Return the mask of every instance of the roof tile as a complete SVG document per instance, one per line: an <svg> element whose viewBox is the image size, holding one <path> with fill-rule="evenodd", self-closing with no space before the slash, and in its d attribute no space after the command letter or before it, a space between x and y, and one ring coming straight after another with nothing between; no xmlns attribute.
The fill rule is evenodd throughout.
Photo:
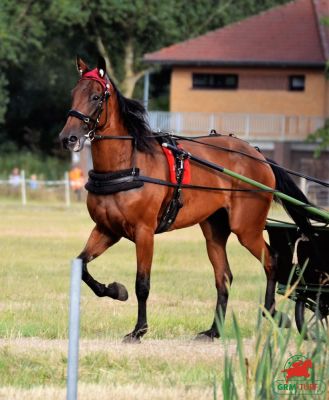
<svg viewBox="0 0 329 400"><path fill-rule="evenodd" d="M323 64L329 55L329 29L320 24L321 16L329 14L329 0L297 0L261 13L241 21L207 33L203 35L159 50L145 55L144 60L150 62L173 63L182 63L195 61L199 63L278 63L301 64L306 63Z"/></svg>

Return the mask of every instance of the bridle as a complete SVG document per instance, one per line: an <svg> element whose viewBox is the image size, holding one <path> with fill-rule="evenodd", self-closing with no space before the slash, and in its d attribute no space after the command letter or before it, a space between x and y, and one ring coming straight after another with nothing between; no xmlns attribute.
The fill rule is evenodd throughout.
<svg viewBox="0 0 329 400"><path fill-rule="evenodd" d="M100 135L96 135L96 131L101 128L107 124L108 116L108 112L107 101L111 95L110 90L110 85L109 81L101 78L90 78L87 76L82 76L81 80L94 80L101 84L104 89L99 101L95 110L91 115L87 115L79 111L74 109L70 109L67 114L67 118L69 117L73 117L77 118L87 125L89 132L83 136L92 141L96 139L100 139L111 138L110 136ZM103 126L99 126L100 118L103 111L103 106L105 102L106 117Z"/></svg>
<svg viewBox="0 0 329 400"><path fill-rule="evenodd" d="M104 102L107 103L107 101L110 96L110 93L107 89L102 95L96 109L92 115L87 115L79 111L74 109L70 109L66 117L74 117L79 119L87 125L89 130L84 136L92 142L94 139L99 138L96 136L103 136L101 135L96 135L96 131L100 128L99 125L100 118L103 111L103 106ZM106 119L104 125L105 126L108 118L107 107L106 108ZM95 117L93 117L94 115L95 113Z"/></svg>
<svg viewBox="0 0 329 400"><path fill-rule="evenodd" d="M89 130L87 134L83 135L91 142L95 140L103 140L101 139L109 140L113 139L126 140L135 140L132 136L124 135L119 135L115 136L111 135L104 135L96 134L97 130L103 127L107 124L108 116L108 111L107 102L111 94L110 89L110 85L109 81L101 78L97 79L89 78L83 76L80 80L84 79L95 80L101 84L104 89L103 93L95 110L91 115L87 115L79 111L74 109L70 109L67 114L67 118L70 117L74 117L79 119L87 125ZM104 124L100 127L99 124L100 118L103 111L103 106L105 102L106 115Z"/></svg>

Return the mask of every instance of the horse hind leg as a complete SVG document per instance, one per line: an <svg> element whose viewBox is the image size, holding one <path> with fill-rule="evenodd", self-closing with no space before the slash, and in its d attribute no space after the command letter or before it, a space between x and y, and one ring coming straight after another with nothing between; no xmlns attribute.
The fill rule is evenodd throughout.
<svg viewBox="0 0 329 400"><path fill-rule="evenodd" d="M209 330L204 331L199 333L196 338L198 340L212 340L220 336L219 325L223 324L224 322L228 299L228 285L231 285L233 278L229 265L226 252L226 243L231 231L229 226L227 213L225 209L220 209L206 220L200 224L202 230L206 240L207 252L214 270L216 288L217 290L217 304L216 304L214 320Z"/></svg>
<svg viewBox="0 0 329 400"><path fill-rule="evenodd" d="M275 292L277 280L276 276L277 266L277 258L276 254L266 242L263 237L263 230L258 231L253 229L248 230L236 233L241 244L246 248L263 264L267 281L266 287L264 307L277 321L279 326L287 328L291 326L291 322L288 316L283 313L279 312L275 309Z"/></svg>

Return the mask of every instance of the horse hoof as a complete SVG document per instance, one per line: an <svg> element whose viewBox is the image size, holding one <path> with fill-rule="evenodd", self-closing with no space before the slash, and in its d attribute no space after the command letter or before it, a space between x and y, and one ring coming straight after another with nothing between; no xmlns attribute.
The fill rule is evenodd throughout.
<svg viewBox="0 0 329 400"><path fill-rule="evenodd" d="M209 342L207 343L213 342L215 337L219 337L216 333L210 330L208 331L206 331L198 333L196 337L195 336L195 341L202 342Z"/></svg>
<svg viewBox="0 0 329 400"><path fill-rule="evenodd" d="M291 328L291 321L288 315L284 313L277 311L276 311L274 315L274 318L277 322L279 327L284 328Z"/></svg>
<svg viewBox="0 0 329 400"><path fill-rule="evenodd" d="M132 332L132 333L125 335L122 342L124 343L131 344L140 344L141 342L140 338L138 337Z"/></svg>
<svg viewBox="0 0 329 400"><path fill-rule="evenodd" d="M126 301L128 298L128 292L124 285L121 284L116 282L113 282L107 286L108 292L108 296L114 299L121 301Z"/></svg>

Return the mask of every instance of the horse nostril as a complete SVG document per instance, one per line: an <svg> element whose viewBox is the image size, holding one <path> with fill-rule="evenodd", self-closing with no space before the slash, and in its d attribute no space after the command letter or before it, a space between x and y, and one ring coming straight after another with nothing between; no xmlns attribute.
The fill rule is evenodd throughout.
<svg viewBox="0 0 329 400"><path fill-rule="evenodd" d="M69 137L69 141L72 143L74 143L78 141L78 138L75 136L73 135Z"/></svg>

